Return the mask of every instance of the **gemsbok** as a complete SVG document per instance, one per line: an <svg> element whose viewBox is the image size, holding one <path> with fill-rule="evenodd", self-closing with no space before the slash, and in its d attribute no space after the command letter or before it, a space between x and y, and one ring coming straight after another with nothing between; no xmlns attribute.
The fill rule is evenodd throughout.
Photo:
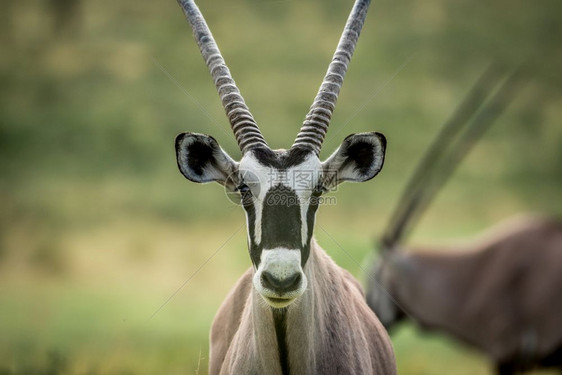
<svg viewBox="0 0 562 375"><path fill-rule="evenodd" d="M418 217L475 140L507 104L516 86L511 78L502 86L489 107L479 114L462 136L457 136L461 125L467 121L484 100L485 92L499 82L496 66L487 71L423 158L403 195L381 242L381 257L375 261L367 293L367 301L386 328L390 328L404 318L409 318L425 329L441 331L460 341L477 348L492 360L498 374L509 375L536 367L562 367L562 222L554 218L527 215L505 221L473 240L450 246L433 246L406 248L401 244L405 227ZM456 136L457 140L448 156L443 156L441 149ZM435 171L439 158L446 169L446 174L439 175Z"/></svg>
<svg viewBox="0 0 562 375"><path fill-rule="evenodd" d="M228 191L238 192L246 215L248 248L253 266L242 276L226 298L215 317L211 330L209 372L217 374L396 374L395 360L389 337L373 312L367 305L360 285L348 272L337 266L313 238L315 216L322 194L344 181L366 181L376 176L383 166L386 144L384 136L376 132L350 135L326 161L319 161L319 154L345 74L366 16L369 0L356 0L323 82L292 147L288 150L273 150L269 148L241 95L197 6L192 0L179 0L217 89L242 155L238 163L224 152L213 137L204 134L182 133L176 139L177 164L182 174L191 181L201 183L214 181L224 185Z"/></svg>

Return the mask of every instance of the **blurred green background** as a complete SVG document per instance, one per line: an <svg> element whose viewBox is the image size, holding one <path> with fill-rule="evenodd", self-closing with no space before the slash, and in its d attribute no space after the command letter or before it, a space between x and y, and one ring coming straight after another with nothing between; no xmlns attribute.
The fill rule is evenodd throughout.
<svg viewBox="0 0 562 375"><path fill-rule="evenodd" d="M221 186L189 184L177 170L173 146L174 135L185 130L212 134L232 156L240 156L213 85L183 15L174 1L3 0L0 7L0 374L206 374L208 359L208 334L212 318L230 287L250 264L246 248L243 212L226 199ZM436 132L492 58L511 64L528 61L532 78L508 110L469 155L413 233L410 243L445 243L472 236L504 218L526 211L562 214L562 126L560 1L493 0L489 2L431 0L374 1L346 79L323 151L324 158L350 133L376 130L384 133L389 141L385 170L371 183L343 185L337 193L337 205L320 208L317 222L355 258L346 256L329 236L317 230L317 240L338 263L363 279L359 263L372 252L374 240L381 231L413 167ZM199 0L200 5L245 98L272 147L289 147L317 90L352 5L352 0ZM408 323L393 337L400 374L490 374L490 366L483 356L440 335L424 334Z"/></svg>

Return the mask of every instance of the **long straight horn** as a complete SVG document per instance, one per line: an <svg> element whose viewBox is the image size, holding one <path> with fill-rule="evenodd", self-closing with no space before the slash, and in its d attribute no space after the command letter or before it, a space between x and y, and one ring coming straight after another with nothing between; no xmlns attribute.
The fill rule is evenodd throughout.
<svg viewBox="0 0 562 375"><path fill-rule="evenodd" d="M302 127L292 147L307 148L319 154L327 131L348 66L356 46L367 12L371 0L356 0L345 27L323 82L313 103L305 119Z"/></svg>
<svg viewBox="0 0 562 375"><path fill-rule="evenodd" d="M235 83L206 22L200 11L193 0L178 0L179 5L181 6L189 23L206 64L211 74L238 144L243 154L251 148L258 147L268 147L267 144Z"/></svg>
<svg viewBox="0 0 562 375"><path fill-rule="evenodd" d="M410 231L467 154L486 131L509 105L524 83L521 68L514 69L500 85L499 89L495 89L501 81L505 71L501 66L492 65L483 75L445 126L436 141L428 151L422 160L423 165L428 157L433 158L433 166L424 171L426 177L420 185L410 193L405 203L400 204L383 236L382 241L386 248L391 249ZM439 150L436 155L432 155L434 145L439 144L439 138L446 133L450 133L450 142L443 149Z"/></svg>
<svg viewBox="0 0 562 375"><path fill-rule="evenodd" d="M463 137L463 133L468 125L469 121L483 104L501 80L506 70L496 63L492 63L483 73L448 120L444 124L416 167L400 197L381 240L387 248L391 248L403 238L405 228L413 217L434 181L438 178L439 169L444 160L451 160L451 147L459 137Z"/></svg>

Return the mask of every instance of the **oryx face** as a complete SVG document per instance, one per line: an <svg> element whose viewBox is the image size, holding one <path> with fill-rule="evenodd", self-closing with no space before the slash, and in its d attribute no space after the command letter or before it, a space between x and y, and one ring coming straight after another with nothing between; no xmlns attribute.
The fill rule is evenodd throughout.
<svg viewBox="0 0 562 375"><path fill-rule="evenodd" d="M282 308L287 306L306 291L307 282L304 272L309 256L315 216L321 194L332 189L341 181L366 181L375 176L383 166L386 142L384 136L378 133L352 134L346 138L339 149L323 163L318 157L346 71L366 16L369 0L357 0L349 18L325 78L293 145L289 150L270 150L238 89L199 10L192 0L178 0L191 26L204 59L210 71L243 156L240 162L236 162L222 150L214 138L203 134L183 133L176 138L176 150L178 165L183 175L193 182L219 182L232 192L237 192L246 213L250 256L256 270L253 282L256 290L271 307Z"/></svg>
<svg viewBox="0 0 562 375"><path fill-rule="evenodd" d="M351 135L345 139L341 147L323 163L313 151L301 148L293 148L289 150L273 150L263 147L252 149L245 153L239 163L226 154L212 137L200 134L184 133L178 136L176 142L178 166L185 177L195 182L216 181L224 185L228 191L237 192L247 217L248 245L251 259L256 270L253 281L257 291L272 307L286 307L306 290L307 281L303 270L308 260L316 213L323 193L332 189L341 181L364 181L372 178L381 170L384 161L385 137L378 133L366 133Z"/></svg>

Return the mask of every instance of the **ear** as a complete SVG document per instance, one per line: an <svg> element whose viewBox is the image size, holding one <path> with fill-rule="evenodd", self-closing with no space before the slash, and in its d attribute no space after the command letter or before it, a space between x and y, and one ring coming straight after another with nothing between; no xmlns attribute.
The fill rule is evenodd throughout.
<svg viewBox="0 0 562 375"><path fill-rule="evenodd" d="M371 179L379 173L383 166L384 162L386 146L386 139L383 134L375 132L365 133L352 134L345 138L342 144L326 161L322 163L324 176L323 180L324 184L323 189L328 190L333 188L343 181L363 182Z"/></svg>
<svg viewBox="0 0 562 375"><path fill-rule="evenodd" d="M238 163L233 160L226 152L222 150L216 140L212 137L204 134L188 133L181 133L176 138L175 143L177 162L179 169L184 176L191 181L199 183L203 183L215 181L232 189L236 189L236 183L233 179L238 171Z"/></svg>

